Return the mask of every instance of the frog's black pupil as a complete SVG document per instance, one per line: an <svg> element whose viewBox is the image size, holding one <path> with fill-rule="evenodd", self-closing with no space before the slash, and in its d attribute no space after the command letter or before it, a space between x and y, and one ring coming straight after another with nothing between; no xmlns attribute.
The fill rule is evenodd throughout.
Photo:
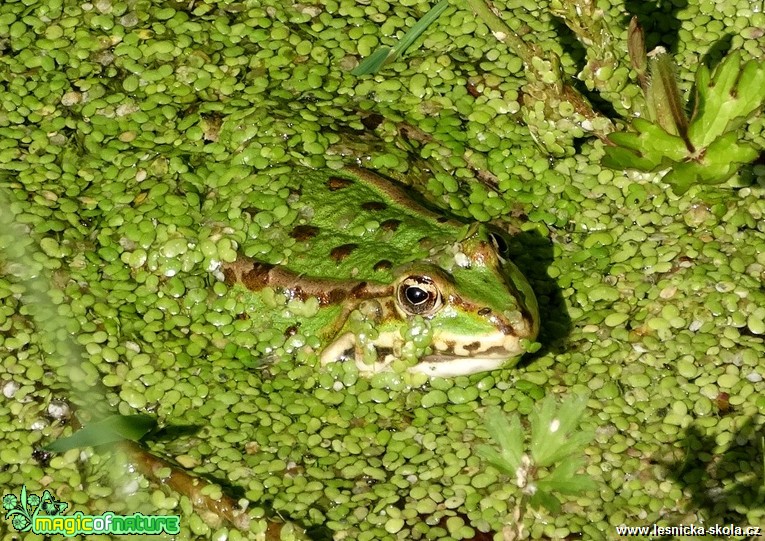
<svg viewBox="0 0 765 541"><path fill-rule="evenodd" d="M494 243L498 251L501 255L505 255L508 251L508 246L505 240L502 236L495 233L490 233L490 236Z"/></svg>
<svg viewBox="0 0 765 541"><path fill-rule="evenodd" d="M424 302L428 299L428 293L424 290L418 287L412 286L406 288L405 295L407 300L413 305L418 305Z"/></svg>

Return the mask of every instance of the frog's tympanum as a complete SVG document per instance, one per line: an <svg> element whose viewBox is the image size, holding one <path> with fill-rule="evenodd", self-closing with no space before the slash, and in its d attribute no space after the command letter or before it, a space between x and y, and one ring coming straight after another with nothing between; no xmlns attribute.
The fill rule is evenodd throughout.
<svg viewBox="0 0 765 541"><path fill-rule="evenodd" d="M536 299L526 279L508 258L506 234L482 223L464 223L436 212L413 200L403 187L362 168L348 167L341 171L299 170L284 183L290 208L295 212L295 221L283 234L280 261L269 262L240 255L236 262L222 265L223 277L238 295L254 294L268 297L271 308L279 311L277 326L287 335L299 332L318 338L322 363L353 360L363 373L385 370L395 359L408 359L412 365L408 370L435 376L465 375L511 365L537 337L539 320Z"/></svg>

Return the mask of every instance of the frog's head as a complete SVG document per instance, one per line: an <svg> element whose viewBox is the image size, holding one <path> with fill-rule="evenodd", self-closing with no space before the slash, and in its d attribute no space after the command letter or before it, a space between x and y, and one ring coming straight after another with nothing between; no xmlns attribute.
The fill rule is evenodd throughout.
<svg viewBox="0 0 765 541"><path fill-rule="evenodd" d="M394 301L397 312L403 320L419 316L429 321L432 339L431 345L432 353L423 357L412 371L435 376L455 376L496 369L524 353L526 345L534 341L538 333L539 321L537 302L531 287L520 271L508 258L508 243L504 233L481 225L475 225L469 228L463 240L438 253L430 260L413 264L400 270L394 283Z"/></svg>
<svg viewBox="0 0 765 541"><path fill-rule="evenodd" d="M409 371L434 376L448 377L492 370L508 365L510 360L523 354L537 336L539 325L537 302L529 283L508 257L508 242L504 233L479 223L460 228L461 233L447 243L433 246L426 237L420 243L427 248L427 255L393 269L390 281L384 284L358 283L347 289L344 300L355 299L361 326L354 328L354 318L349 318L322 353L322 362L326 363L353 358L363 373L384 370L393 359L400 358L407 343L406 335L426 337L429 349Z"/></svg>

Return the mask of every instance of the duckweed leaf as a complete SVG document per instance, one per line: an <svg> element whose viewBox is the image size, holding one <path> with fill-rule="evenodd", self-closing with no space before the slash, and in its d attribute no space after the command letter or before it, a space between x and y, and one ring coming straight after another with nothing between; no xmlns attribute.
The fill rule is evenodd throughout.
<svg viewBox="0 0 765 541"><path fill-rule="evenodd" d="M44 447L45 451L62 452L76 448L94 446L126 440L138 441L150 431L156 424L156 420L152 416L141 414L134 415L112 415L100 421L94 422L78 430L70 436L59 439Z"/></svg>

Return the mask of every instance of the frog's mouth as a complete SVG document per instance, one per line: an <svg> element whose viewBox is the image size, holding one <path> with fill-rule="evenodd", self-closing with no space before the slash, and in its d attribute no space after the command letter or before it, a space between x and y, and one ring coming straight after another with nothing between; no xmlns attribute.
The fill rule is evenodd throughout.
<svg viewBox="0 0 765 541"><path fill-rule="evenodd" d="M507 365L511 359L517 358L525 352L522 338L533 338L530 332L498 332L479 337L436 333L431 346L434 352L419 359L418 363L407 370L412 373L421 373L433 377L452 377L499 369ZM360 358L361 352L357 350L356 338L349 332L342 335L325 349L321 356L322 364L339 361L354 361L362 373L374 373L389 370L391 363L399 357L395 353L397 344L401 339L396 332L381 332L371 344L377 353L377 362L373 364L365 364Z"/></svg>
<svg viewBox="0 0 765 541"><path fill-rule="evenodd" d="M436 336L433 345L434 353L421 358L417 365L410 368L411 372L440 377L451 377L495 370L507 365L510 359L517 358L524 353L525 349L521 341L521 334L497 332L477 340L466 337L447 339Z"/></svg>

